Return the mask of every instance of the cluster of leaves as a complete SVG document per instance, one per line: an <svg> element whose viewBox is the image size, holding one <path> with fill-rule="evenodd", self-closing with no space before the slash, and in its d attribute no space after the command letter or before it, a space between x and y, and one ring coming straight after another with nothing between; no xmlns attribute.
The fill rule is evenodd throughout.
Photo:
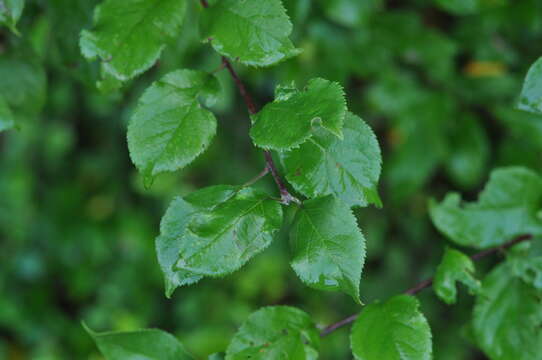
<svg viewBox="0 0 542 360"><path fill-rule="evenodd" d="M162 220L156 248L169 297L177 287L194 283L205 277L221 277L237 270L286 232L291 244L291 266L305 285L322 290L341 290L360 302L360 280L368 246L352 209L383 203L376 189L381 170L380 147L369 125L347 109L343 85L352 77L370 80L366 101L350 101L352 111L366 114L369 119L390 118L386 189L397 189L383 202L399 205L412 198L442 166L450 180L462 189L476 189L490 164L490 139L474 108L484 102L506 99L519 90L500 62L518 63L513 50L485 43L485 36L469 39L462 50L475 48L480 57L499 61L472 61L464 66L467 77L452 82L458 46L455 41L473 33L470 29L482 18L482 32L491 33L502 15L521 5L486 10L483 1L433 1L436 7L456 15L478 14L462 19L454 41L432 28L427 29L417 14L400 11L380 12L384 1L361 2L345 0L315 2L323 17L341 26L318 20L307 23L308 1L283 2L296 25L307 29L305 38L293 27L280 1L210 1L210 7L204 10L185 1L105 1L96 7L93 24L81 32L80 47L85 58L98 61L85 70L51 66L47 71L88 81L98 75L97 87L103 92L128 88L148 71L153 78L158 58L168 71L142 92L128 124L128 148L145 186L157 188L168 173L186 167L211 148L219 125L216 117L228 95L229 84L212 71L178 69L178 52L168 61L168 43L193 36L185 31L190 14L199 15L200 34L194 39L207 41L217 53L253 67L277 66L275 98L253 116L249 135L255 147L275 151L281 172L301 202L287 205L253 184L209 186L172 201ZM541 258L535 242L512 248L505 261L484 277L475 276L474 263L459 250L448 248L435 274L434 287L437 296L449 305L457 301L456 281L465 284L476 298L468 337L492 359L535 359L540 349ZM539 237L542 182L538 174L526 168L504 167L493 172L477 202L462 204L458 194L448 194L442 202L431 201L429 214L438 231L458 246L482 249L502 245L523 233ZM364 307L351 332L352 353L359 359L431 358L433 346L430 328L414 296L400 295L382 303L376 302ZM247 319L226 349L226 358L287 358L312 359L318 357L319 335L309 314L287 306L260 308ZM18 126L38 137L43 126L31 125L45 105L44 43L52 38L46 20L32 27L31 44L35 58L20 50L0 59L0 131ZM525 113L508 106L497 107L493 114L510 133L503 136L500 164L537 165L536 158L508 158L515 138L526 136L532 149L539 149L541 91L540 60L529 71L517 106ZM180 359L192 357L174 337L158 330L129 332L95 333L89 330L105 357L113 359L135 358ZM15 32L24 1L0 1L0 22ZM255 87L274 70L245 70L250 87ZM56 34L74 36L90 17L91 2L76 5L87 15L71 32ZM71 6L57 0L51 2L53 19ZM140 238L149 238L151 223L140 227ZM61 151L67 151L65 132L59 131ZM65 50L63 39L55 39L59 53ZM15 151L3 164L17 164ZM100 104L96 113L112 108L111 103ZM489 84L477 81L486 76L496 76ZM418 79L419 68L426 68L423 82ZM8 214L14 207L8 203L1 214ZM411 228L424 228L419 225L405 221ZM299 91L294 83L308 84ZM126 222L127 229L140 220ZM366 219L366 233L373 229ZM58 98L71 91L65 87ZM106 235L100 251L107 248ZM105 205L97 198L94 207Z"/></svg>
<svg viewBox="0 0 542 360"><path fill-rule="evenodd" d="M476 279L473 261L457 249L447 248L432 284L436 295L449 305L457 302L456 281L467 285L471 294L476 296L471 325L472 340L492 359L534 359L541 350L542 332L540 328L542 321L540 310L542 303L542 248L539 243L527 243L514 246L504 262L498 265L481 281ZM432 204L431 214L436 226L457 245L479 248L487 248L492 244L484 243L484 234L491 232L494 243L504 245L511 236L516 236L532 229L526 219L534 211L539 213L542 203L542 177L525 168L505 168L494 171L478 202L459 209L457 201L451 206L446 198L441 204ZM408 295L398 295L383 303L376 302L363 308L351 330L351 345L355 359L432 359L431 331L428 322L419 309L419 302L415 297ZM300 310L282 306L263 308L251 315L236 334L226 353L226 359L265 358L281 358L312 359L317 356L318 334L308 315ZM128 333L117 333L93 334L102 352L110 359L122 359L132 356L144 354L157 359L173 359L158 351L149 350L147 343L152 341L145 330ZM469 224L475 222L477 227L477 241L467 244L464 236L450 230L471 232ZM510 216L511 211L522 214L523 223L512 217L511 221L494 221L495 216ZM169 341L164 347L182 349L181 345L166 334L161 332L162 341ZM542 219L538 219L532 226L542 226ZM124 337L134 337L134 341L124 342Z"/></svg>
<svg viewBox="0 0 542 360"><path fill-rule="evenodd" d="M293 255L292 266L303 282L312 287L323 290L342 290L359 302L359 287L365 255L365 240L349 207L381 203L376 189L381 167L380 149L373 133L363 121L347 110L344 92L338 83L316 77L301 91L292 85L276 87L275 100L253 115L250 135L256 147L279 152L287 179L294 189L308 199L301 203L290 228ZM194 283L206 276L217 277L232 273L269 245L283 223L281 207L276 200L247 186L212 186L173 201L161 223L161 235L156 241L157 252L166 281L166 295L170 296L176 287ZM216 131L216 118L201 105L211 106L219 92L218 82L209 74L187 70L178 70L168 74L145 91L133 116L128 131L128 142L132 159L150 185L154 177L162 172L180 169L191 162L207 148ZM496 171L478 203L465 210L459 209L458 195L449 195L443 203L432 207L433 221L442 232L461 245L483 248L498 245L523 233L538 235L539 221L531 211L538 211L540 198L531 196L542 189L542 183L537 175L518 169ZM241 3L225 0L212 5L204 15L204 36L220 54L252 66L270 66L299 53L287 38L291 31L291 25L279 1ZM430 329L415 300L407 296L398 296L383 304L369 306L357 320L352 333L352 350L359 359L401 358L429 359L432 352ZM317 334L308 315L286 308L267 308L254 313L236 335L226 353L228 359L252 357L274 358L287 357L305 359L314 357ZM123 33L128 27L116 28L115 16L121 3L107 1L96 10L95 26L99 31L82 33L82 51L90 59L100 56L103 72L122 81L147 69L159 56L162 45L152 36L148 41L130 43L128 39L140 39L136 32ZM455 281L464 281L474 292L479 290L479 283L472 276L474 266L466 256L456 250L448 250L438 270L435 282L436 293L450 304L456 301ZM158 17L145 32L145 36L168 31L174 33L182 18L176 17L184 10L172 8L165 2L148 5ZM477 306L474 319L475 331L489 326L479 307L492 307L491 303ZM149 12L148 8L133 13L139 16L129 21L137 24L148 18ZM533 87L528 80L522 97L532 96ZM107 357L120 359L127 355L115 355L102 346ZM537 344L538 333L533 330L534 338L526 337L527 343ZM145 54L145 58L137 56L126 58L118 49L130 54ZM495 354L515 352L525 349L512 347ZM169 24L169 28L159 28L153 24ZM485 339L479 344L488 352ZM530 346L529 353L538 351L536 346ZM529 97L529 104L537 102ZM532 208L524 201L532 201ZM490 214L483 212L489 206Z"/></svg>
<svg viewBox="0 0 542 360"><path fill-rule="evenodd" d="M274 100L253 116L250 134L255 146L278 151L292 186L308 199L300 204L290 229L293 255L292 266L303 282L312 287L324 290L342 290L359 302L359 289L365 254L365 240L349 207L381 203L376 189L381 167L380 150L375 136L363 120L348 111L344 91L338 83L318 78L310 81L302 92L291 85L277 87ZM269 245L283 224L283 213L279 201L248 186L221 186L208 187L172 202L161 223L161 234L156 241L157 254L166 281L166 295L170 296L176 287L194 283L205 277L218 277L234 272ZM202 106L211 106L220 92L218 81L210 73L183 69L171 72L145 90L132 117L128 130L128 144L132 160L143 175L145 183L150 186L158 174L183 168L207 149L216 131L216 118ZM221 55L235 58L249 66L269 66L299 53L288 40L291 24L279 0L256 2L220 1L204 13L205 35ZM95 31L84 31L81 36L81 49L88 59L100 58L102 73L123 81L147 69L159 56L162 45L151 34L178 30L180 9L175 9L167 2L159 2L131 13L137 18L127 20L135 24L149 21L150 28L143 30L150 40L144 42L134 31L124 34L130 27L118 25L116 17L122 7L131 8L133 4L116 1L106 1L95 10ZM293 329L283 329L285 341L274 339L265 356L272 357L274 352L289 354L299 348L301 339ZM266 334L261 341L251 341L248 346L236 345L236 337L228 350L228 357L243 357L261 352L276 335ZM277 316L278 320L256 313L254 318L280 325L283 317L296 324L298 316L309 316L280 309L267 309ZM307 319L297 326L304 331L316 331L311 321ZM313 348L299 352L303 359L314 352ZM167 29L159 28L154 24L168 24ZM133 56L126 58L118 49ZM149 19L149 14L156 15L158 20Z"/></svg>

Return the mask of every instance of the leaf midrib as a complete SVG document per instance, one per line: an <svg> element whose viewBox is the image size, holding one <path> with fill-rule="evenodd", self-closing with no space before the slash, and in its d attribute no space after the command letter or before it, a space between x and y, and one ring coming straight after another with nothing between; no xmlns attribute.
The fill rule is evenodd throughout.
<svg viewBox="0 0 542 360"><path fill-rule="evenodd" d="M215 245L219 238L221 237L233 227L237 225L241 218L242 218L252 211L255 208L268 199L263 198L259 200L247 210L243 212L232 221L228 225L224 227L224 229L213 237L206 245L190 256L184 260L187 264L191 259L205 251L214 245ZM186 230L191 231L188 225ZM194 271L193 269L189 271ZM261 234L263 235L263 231ZM198 234L193 234L196 235Z"/></svg>

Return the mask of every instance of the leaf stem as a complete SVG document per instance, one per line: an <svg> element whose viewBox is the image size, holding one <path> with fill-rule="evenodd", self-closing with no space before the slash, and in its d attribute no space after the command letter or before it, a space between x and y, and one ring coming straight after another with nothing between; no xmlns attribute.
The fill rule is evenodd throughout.
<svg viewBox="0 0 542 360"><path fill-rule="evenodd" d="M276 168L273 160L270 151L266 150L265 149L264 154L267 164L267 166L271 172L276 184L279 189L281 196L281 202L286 205L289 205L292 201L299 204L301 203L298 199L291 195L282 181L281 177L280 177Z"/></svg>
<svg viewBox="0 0 542 360"><path fill-rule="evenodd" d="M477 261L488 256L505 250L519 243L530 240L534 237L530 234L524 234L517 237L510 241L503 244L477 253L471 256L472 261ZM353 314L348 317L326 327L321 331L320 336L323 337L328 335L338 329L355 321L359 314ZM414 295L423 290L431 286L433 282L433 278L431 277L420 282L405 291L404 294L410 295Z"/></svg>
<svg viewBox="0 0 542 360"><path fill-rule="evenodd" d="M263 170L256 176L244 184L242 185L245 187L251 186L262 178L266 176L269 172L269 170L268 166L265 166Z"/></svg>
<svg viewBox="0 0 542 360"><path fill-rule="evenodd" d="M256 114L258 111L253 101L251 96L246 89L244 84L236 72L231 63L226 57L222 56L222 62L224 66L228 69L228 71L236 84L239 91L247 107L249 114L252 115Z"/></svg>
<svg viewBox="0 0 542 360"><path fill-rule="evenodd" d="M281 198L281 202L286 205L290 204L292 202L300 203L300 201L289 193L280 176L271 154L268 150L264 150L264 154L266 162L266 169L270 171L277 186L280 192ZM246 89L244 84L236 72L228 58L222 56L222 65L227 69L234 81L245 103L250 115L254 115L258 112L257 108L251 96ZM208 0L200 0L201 5L205 8L209 7ZM256 179L260 179L257 175Z"/></svg>
<svg viewBox="0 0 542 360"><path fill-rule="evenodd" d="M280 192L281 198L281 202L286 205L290 204L292 202L300 203L299 200L290 194L280 176L271 154L269 150L264 150L264 154L266 162L266 168L270 171L277 186ZM246 89L244 84L233 67L230 61L226 57L222 56L222 64L227 69L234 81L245 103L250 115L254 115L258 112L257 108L251 96ZM205 0L201 0L202 6L207 7L208 5Z"/></svg>

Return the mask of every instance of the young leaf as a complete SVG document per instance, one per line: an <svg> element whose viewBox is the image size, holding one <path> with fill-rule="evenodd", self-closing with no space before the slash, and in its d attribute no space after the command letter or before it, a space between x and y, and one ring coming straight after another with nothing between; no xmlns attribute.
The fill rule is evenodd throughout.
<svg viewBox="0 0 542 360"><path fill-rule="evenodd" d="M529 69L523 86L517 107L522 110L523 110L535 113L542 113L542 58L539 58Z"/></svg>
<svg viewBox="0 0 542 360"><path fill-rule="evenodd" d="M469 292L474 295L479 291L480 283L474 276L475 269L474 264L469 257L457 250L449 248L446 248L444 256L441 262L437 268L433 283L433 289L439 298L448 304L455 304L457 296L456 282L461 282L469 288Z"/></svg>
<svg viewBox="0 0 542 360"><path fill-rule="evenodd" d="M219 53L227 57L238 60L244 64L254 66L269 66L299 54L300 50L295 48L288 37L292 31L292 26L280 0L269 0L265 1L255 0L240 1L236 0L220 0L204 11L202 16L203 28L203 36L210 41L214 49Z"/></svg>
<svg viewBox="0 0 542 360"><path fill-rule="evenodd" d="M542 351L542 292L531 286L515 275L509 263L504 263L497 266L483 281L481 291L477 298L473 313L473 331L477 343L484 352L493 360L530 360L539 358Z"/></svg>
<svg viewBox="0 0 542 360"><path fill-rule="evenodd" d="M534 242L525 243L518 245L511 249L508 253L507 261L510 265L515 275L520 278L526 283L534 287L538 290L542 290L542 245L540 245L540 241L535 240Z"/></svg>
<svg viewBox="0 0 542 360"><path fill-rule="evenodd" d="M0 131L8 130L9 129L13 128L15 123L13 115L6 101L3 96L0 95Z"/></svg>
<svg viewBox="0 0 542 360"><path fill-rule="evenodd" d="M404 295L398 295L383 303L372 304L365 307L354 324L351 333L351 346L355 359L362 360L428 360L432 358L432 345L430 328L424 316L419 310L419 302L415 297Z"/></svg>
<svg viewBox="0 0 542 360"><path fill-rule="evenodd" d="M247 359L258 360L272 359L277 360L314 360L318 357L317 350L319 346L319 336L318 332L309 316L302 311L295 308L285 306L264 307L251 315L234 336L226 352L226 360L243 360Z"/></svg>
<svg viewBox="0 0 542 360"><path fill-rule="evenodd" d="M84 324L83 325L85 329L93 339L106 360L132 360L136 359L155 360L192 360L193 358L176 338L170 334L157 329L147 329L125 332L108 332L98 333L93 331Z"/></svg>
<svg viewBox="0 0 542 360"><path fill-rule="evenodd" d="M200 105L198 98L206 99L208 105L215 101L220 88L218 81L215 77L204 72L191 70L177 70L166 75L160 80L151 85L143 94L133 115L128 130L128 145L132 161L143 174L147 185L151 184L154 177L159 173L178 170L191 162L207 148L216 131L216 120L213 114Z"/></svg>
<svg viewBox="0 0 542 360"><path fill-rule="evenodd" d="M250 130L250 134L256 146L266 149L287 150L300 145L312 136L314 128L321 127L342 139L342 128L347 109L344 92L341 86L337 83L319 78L309 80L305 91L295 91L290 88L278 88L275 101L266 105L259 113L254 116L255 124Z"/></svg>
<svg viewBox="0 0 542 360"><path fill-rule="evenodd" d="M125 81L132 78L150 68L158 59L167 41L173 38L178 32L183 20L186 9L186 0L106 0L96 7L94 15L94 27L92 31L84 30L81 33L80 45L82 53L89 60L100 59L105 70L119 80Z"/></svg>
<svg viewBox="0 0 542 360"><path fill-rule="evenodd" d="M265 194L250 188L239 188L231 186L215 186L199 190L183 198L174 199L161 222L161 233L156 242L158 258L166 280L166 295L170 296L176 287L197 282L202 276L224 276L238 269L255 255L267 247L271 242L275 233L282 224L282 210L278 202L271 199Z"/></svg>
<svg viewBox="0 0 542 360"><path fill-rule="evenodd" d="M478 202L461 205L461 200L459 194L451 193L439 204L432 200L430 204L430 214L433 222L439 231L446 235L449 239L460 245L478 248L485 248L502 244L516 236L528 233L533 235L542 234L542 221L537 214L542 207L542 178L531 170L519 167L509 167L495 170L491 173L489 181L479 197Z"/></svg>
<svg viewBox="0 0 542 360"><path fill-rule="evenodd" d="M20 35L19 31L17 30L16 25L21 16L25 4L24 0L2 0L0 3L0 25L4 25L8 27L14 34Z"/></svg>
<svg viewBox="0 0 542 360"><path fill-rule="evenodd" d="M309 286L317 289L333 291L342 291L352 296L356 302L360 302L359 297L359 285L365 257L365 240L357 225L356 219L349 207L341 201L331 196L328 196L305 201L295 217L290 234L292 245L293 258L291 265L301 280Z"/></svg>
<svg viewBox="0 0 542 360"><path fill-rule="evenodd" d="M343 131L345 139L341 140L322 129L316 129L313 136L299 147L288 152L281 153L281 159L285 167L287 180L297 191L310 198L331 194L339 198L351 206L366 206L371 203L381 206L377 188L381 169L382 158L378 142L370 127L361 119L355 115L348 112L345 119Z"/></svg>

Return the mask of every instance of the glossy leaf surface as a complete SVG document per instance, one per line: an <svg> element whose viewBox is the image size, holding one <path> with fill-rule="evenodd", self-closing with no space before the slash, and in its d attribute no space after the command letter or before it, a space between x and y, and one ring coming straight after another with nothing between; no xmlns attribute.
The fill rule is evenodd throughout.
<svg viewBox="0 0 542 360"><path fill-rule="evenodd" d="M280 154L286 171L286 177L288 181L297 191L310 198L331 194L339 198L351 206L366 206L371 203L378 206L382 205L378 193L378 180L380 175L382 161L380 149L377 139L368 125L357 116L351 113L347 113L343 128L344 140L340 139L323 129L316 129L313 136L299 147Z"/></svg>
<svg viewBox="0 0 542 360"><path fill-rule="evenodd" d="M525 234L542 234L542 219L538 216L538 212L542 207L542 178L534 172L525 168L515 167L497 169L492 172L488 183L479 196L478 202L462 204L458 193L449 193L439 205L433 201L430 205L430 212L432 220L437 229L451 240L460 245L478 248L485 248L502 244L517 236Z"/></svg>
<svg viewBox="0 0 542 360"><path fill-rule="evenodd" d="M342 129L347 110L344 92L341 86L337 83L319 78L310 80L303 92L291 87L279 87L276 92L275 101L266 105L261 111L254 116L255 123L249 132L255 145L266 149L287 150L300 145L312 136L314 130L320 127L342 139Z"/></svg>
<svg viewBox="0 0 542 360"><path fill-rule="evenodd" d="M2 0L0 3L0 25L4 25L8 27L13 33L20 35L19 31L17 30L16 25L22 14L24 8L25 2L24 0Z"/></svg>
<svg viewBox="0 0 542 360"><path fill-rule="evenodd" d="M89 60L99 59L106 72L123 81L130 79L150 68L158 59L167 41L171 40L178 32L186 11L186 0L106 0L96 7L94 14L94 25L92 30L82 30L80 44L82 54Z"/></svg>
<svg viewBox="0 0 542 360"><path fill-rule="evenodd" d="M351 333L351 345L354 356L357 360L428 360L432 358L432 345L430 328L424 316L419 310L419 302L414 296L400 295L392 298L386 302L371 304L365 307L354 324Z"/></svg>
<svg viewBox="0 0 542 360"><path fill-rule="evenodd" d="M161 222L161 233L156 242L158 259L166 280L166 295L170 296L176 287L197 282L202 276L224 276L238 269L255 255L267 247L282 224L282 210L278 202L271 199L265 194L250 188L241 188L230 186L214 186L199 190L185 197L174 199Z"/></svg>
<svg viewBox="0 0 542 360"><path fill-rule="evenodd" d="M469 288L469 292L473 295L477 293L481 285L479 281L474 276L475 269L473 261L466 255L455 249L447 248L441 262L437 268L433 283L433 288L439 298L448 304L454 304L457 299L457 293L456 282L461 282Z"/></svg>
<svg viewBox="0 0 542 360"><path fill-rule="evenodd" d="M504 263L496 267L483 281L481 291L477 298L473 313L473 330L478 346L493 360L506 360L510 359L523 360L536 359L542 352L542 292L531 286L515 275L509 263Z"/></svg>
<svg viewBox="0 0 542 360"><path fill-rule="evenodd" d="M189 360L193 360L180 342L173 335L157 329L146 329L133 331L119 332L108 332L98 333L91 330L85 326L85 328L92 337L106 360Z"/></svg>
<svg viewBox="0 0 542 360"><path fill-rule="evenodd" d="M144 176L145 183L149 185L157 174L168 171L175 171L189 164L208 147L216 131L216 120L213 114L202 107L199 101L202 97L209 105L215 101L220 88L219 84L215 77L203 72L191 70L178 70L168 74L148 88L141 97L128 128L128 143L131 159Z"/></svg>
<svg viewBox="0 0 542 360"><path fill-rule="evenodd" d="M232 59L238 60L244 64L254 66L269 66L299 54L300 50L296 49L288 38L292 30L292 25L280 0L269 0L265 1L255 0L240 1L236 0L220 0L202 13L204 23L203 36L210 41L214 49L219 53Z"/></svg>
<svg viewBox="0 0 542 360"><path fill-rule="evenodd" d="M525 79L517 107L520 109L536 113L542 113L542 58L539 58L530 68Z"/></svg>
<svg viewBox="0 0 542 360"><path fill-rule="evenodd" d="M319 345L319 334L309 316L302 311L295 308L285 306L264 307L251 315L234 336L226 352L226 360L243 360L247 359L262 360L266 359L287 360L312 360L317 358L317 349Z"/></svg>
<svg viewBox="0 0 542 360"><path fill-rule="evenodd" d="M535 239L528 242L516 246L509 251L507 260L515 276L519 277L526 283L537 289L542 291L542 245L538 239Z"/></svg>
<svg viewBox="0 0 542 360"><path fill-rule="evenodd" d="M353 297L356 302L360 302L359 297L359 287L365 256L365 240L357 225L356 219L351 210L346 204L332 196L323 197L305 201L299 210L293 222L290 234L292 245L293 258L291 265L302 281L309 286L317 289L333 291L342 291Z"/></svg>

